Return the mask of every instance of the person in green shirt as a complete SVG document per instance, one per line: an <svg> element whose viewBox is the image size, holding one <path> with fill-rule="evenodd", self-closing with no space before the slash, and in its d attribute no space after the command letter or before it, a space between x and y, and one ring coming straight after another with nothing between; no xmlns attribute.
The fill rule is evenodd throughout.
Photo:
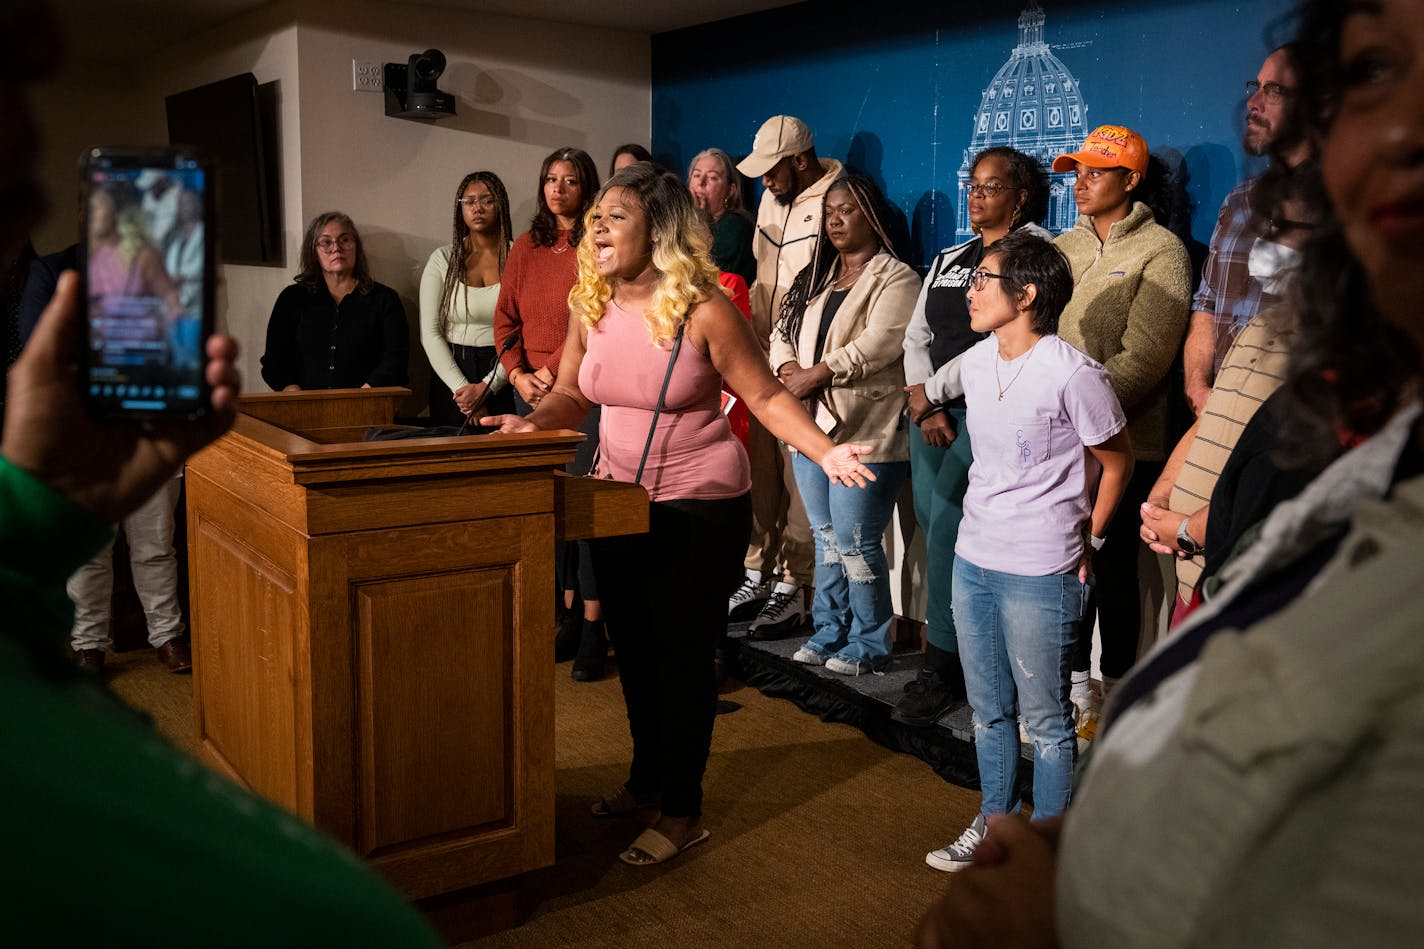
<svg viewBox="0 0 1424 949"><path fill-rule="evenodd" d="M64 646L73 615L63 582L110 538L112 524L147 499L192 453L221 434L233 420L238 386L235 341L219 335L207 343L213 412L201 423L102 424L88 417L80 403L73 359L81 338L78 278L68 271L10 375L0 462L0 722L0 836L4 942L13 946L133 945L415 947L442 945L427 921L356 857L310 825L241 789L165 742L146 719L69 661ZM34 182L35 127L22 95L0 117L0 229L0 267L7 263L43 207ZM21 90L53 61L60 41L50 10L33 0L0 0L0 76Z"/></svg>

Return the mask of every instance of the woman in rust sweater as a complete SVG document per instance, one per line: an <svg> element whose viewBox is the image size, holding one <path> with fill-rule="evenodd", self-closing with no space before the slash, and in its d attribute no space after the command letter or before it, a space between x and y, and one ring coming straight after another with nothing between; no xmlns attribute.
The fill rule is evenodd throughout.
<svg viewBox="0 0 1424 949"><path fill-rule="evenodd" d="M566 147L549 154L542 163L536 211L529 230L515 240L505 265L494 320L495 341L502 351L501 361L513 389L516 411L521 417L529 414L553 388L569 326L568 296L577 276L576 248L583 235L583 216L600 186L599 174L590 156L580 149ZM568 543L559 554L556 570L566 609L555 648L556 662L574 659L572 678L587 682L602 676L607 647L602 615L585 544ZM569 469L574 474L587 474L597 450L598 416L594 411L580 429L587 437L579 448Z"/></svg>

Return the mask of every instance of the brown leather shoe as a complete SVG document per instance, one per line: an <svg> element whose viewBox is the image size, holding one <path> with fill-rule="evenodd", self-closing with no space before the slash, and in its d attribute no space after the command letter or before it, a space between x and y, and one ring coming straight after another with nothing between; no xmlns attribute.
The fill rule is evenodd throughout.
<svg viewBox="0 0 1424 949"><path fill-rule="evenodd" d="M157 648L157 655L171 673L183 673L190 672L192 667L192 661L190 649L186 637L180 637L165 642Z"/></svg>
<svg viewBox="0 0 1424 949"><path fill-rule="evenodd" d="M106 652L102 649L83 649L74 651L75 660L80 669L95 676L102 676L105 668Z"/></svg>

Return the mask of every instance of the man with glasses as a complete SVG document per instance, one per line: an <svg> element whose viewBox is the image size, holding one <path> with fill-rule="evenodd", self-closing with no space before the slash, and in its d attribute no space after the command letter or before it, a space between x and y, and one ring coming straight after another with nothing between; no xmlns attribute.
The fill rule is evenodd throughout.
<svg viewBox="0 0 1424 949"><path fill-rule="evenodd" d="M1268 312L1282 298L1293 276L1298 249L1313 225L1301 219L1303 181L1292 173L1312 156L1310 145L1296 130L1290 114L1295 74L1290 47L1282 47L1269 55L1256 79L1246 84L1248 113L1242 148L1250 155L1270 155L1272 168L1234 189L1223 204L1194 308L1185 353L1186 388L1197 418L1175 447L1140 512L1139 536L1154 552L1174 556L1176 594L1169 627L1180 623L1200 601L1200 585L1207 568L1210 503L1230 459L1236 473L1226 476L1227 488L1241 484L1243 466L1250 466L1251 493L1262 506L1294 496L1308 472L1287 472L1250 458L1275 434L1270 415L1259 411L1285 378L1292 336L1284 327L1290 320L1271 319ZM1213 567L1230 545L1217 542L1229 534L1231 508L1228 504L1211 531Z"/></svg>
<svg viewBox="0 0 1424 949"><path fill-rule="evenodd" d="M1233 339L1261 308L1261 284L1250 276L1248 265L1252 245L1267 232L1270 222L1252 208L1252 195L1260 178L1252 178L1235 188L1222 204L1198 291L1195 296L1184 353L1185 391L1195 414L1200 414ZM1310 152L1290 116L1295 80L1291 48L1285 45L1269 54L1255 79L1245 84L1248 93L1246 123L1242 139L1243 149L1248 156L1269 156L1272 162L1295 168Z"/></svg>

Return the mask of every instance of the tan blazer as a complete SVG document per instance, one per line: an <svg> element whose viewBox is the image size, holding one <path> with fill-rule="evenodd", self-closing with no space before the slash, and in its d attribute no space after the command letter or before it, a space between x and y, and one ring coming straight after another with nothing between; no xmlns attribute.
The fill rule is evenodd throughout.
<svg viewBox="0 0 1424 949"><path fill-rule="evenodd" d="M915 271L883 250L870 260L842 303L827 334L822 360L833 374L830 386L819 394L813 407L822 426L836 443L855 442L872 445L872 453L860 459L872 463L909 460L908 432L904 415L903 340L920 290L920 280ZM773 332L770 361L774 370L790 361L807 368L814 365L815 346L827 293L823 292L808 304L795 348Z"/></svg>

